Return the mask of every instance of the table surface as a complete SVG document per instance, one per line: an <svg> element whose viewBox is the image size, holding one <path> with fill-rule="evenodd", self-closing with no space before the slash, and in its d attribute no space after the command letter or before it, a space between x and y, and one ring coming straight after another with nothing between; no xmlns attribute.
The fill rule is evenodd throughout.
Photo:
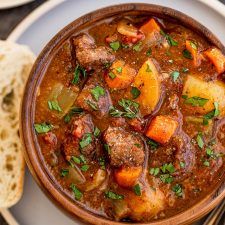
<svg viewBox="0 0 225 225"><path fill-rule="evenodd" d="M14 28L31 12L36 8L43 3L47 1L48 0L36 0L32 2L25 5L10 9L8 9L0 10L0 21L4 21L4 23L0 22L0 39L5 40ZM7 224L0 214L0 225L7 225ZM225 218L224 218L219 225L225 225ZM220 0L221 2L225 4L225 0ZM212 0L208 0L210 1Z"/></svg>

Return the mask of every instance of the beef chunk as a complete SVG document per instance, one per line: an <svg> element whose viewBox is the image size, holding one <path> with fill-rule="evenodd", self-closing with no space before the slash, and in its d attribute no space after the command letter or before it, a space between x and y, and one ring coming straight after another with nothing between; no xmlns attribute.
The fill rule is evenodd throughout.
<svg viewBox="0 0 225 225"><path fill-rule="evenodd" d="M139 166L143 164L145 155L144 152L144 144L140 137L139 137L133 133L125 131L124 129L117 127L110 127L105 131L104 136L104 140L109 147L110 151L109 158L110 156L110 163L112 166L119 167L123 165L124 166Z"/></svg>
<svg viewBox="0 0 225 225"><path fill-rule="evenodd" d="M93 136L94 126L91 116L89 114L85 114L75 118L71 121L71 127L68 133L67 138L63 144L63 150L67 160L69 161L70 160L72 156L76 156L81 154L81 153L86 156L91 157L94 153L96 148L96 144L94 134Z"/></svg>
<svg viewBox="0 0 225 225"><path fill-rule="evenodd" d="M84 109L85 110L91 113L95 116L99 118L100 118L108 114L109 110L109 109L112 104L111 98L108 91L104 86L102 82L100 82L96 75L91 76L80 93L77 98L77 105ZM97 90L102 89L103 89L103 93L100 94L98 99L95 98L93 93L94 89L96 92L96 87L98 87Z"/></svg>
<svg viewBox="0 0 225 225"><path fill-rule="evenodd" d="M97 47L95 44L94 40L89 36L86 34L84 34L77 37L73 40L73 42L75 46L76 57L80 65L86 69L91 70L89 69L94 69L107 63L110 63L114 61L115 57L111 52L109 48L102 46Z"/></svg>

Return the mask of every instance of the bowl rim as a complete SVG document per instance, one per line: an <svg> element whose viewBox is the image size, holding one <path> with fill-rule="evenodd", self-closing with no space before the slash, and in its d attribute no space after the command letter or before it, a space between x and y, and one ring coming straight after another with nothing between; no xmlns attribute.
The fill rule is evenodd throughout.
<svg viewBox="0 0 225 225"><path fill-rule="evenodd" d="M75 217L92 224L111 224L109 225L124 224L124 222L113 221L95 214L94 213L83 208L76 202L69 197L65 195L60 187L56 187L54 178L49 172L45 163L39 147L33 126L35 107L35 103L34 99L36 98L39 86L44 75L44 71L49 58L56 47L70 36L75 30L79 31L83 27L96 21L121 13L144 12L162 17L165 17L177 20L184 25L194 30L204 37L213 44L225 52L225 48L216 36L204 26L192 18L183 13L168 7L153 4L139 3L125 3L106 7L93 11L78 18L66 26L53 37L42 50L34 64L26 84L20 111L20 133L23 146L23 150L24 156L30 171L35 180L45 194L61 209L70 216ZM159 225L168 224L187 224L193 222L206 214L216 206L225 196L225 179L223 179L223 183L217 186L214 191L210 192L202 199L191 207L173 216L167 218L145 223L135 223L140 225L145 224Z"/></svg>

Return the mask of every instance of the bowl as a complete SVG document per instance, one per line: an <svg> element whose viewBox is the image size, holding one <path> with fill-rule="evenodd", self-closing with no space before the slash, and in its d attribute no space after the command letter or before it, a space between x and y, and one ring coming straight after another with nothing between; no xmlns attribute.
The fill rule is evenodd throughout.
<svg viewBox="0 0 225 225"><path fill-rule="evenodd" d="M63 192L62 188L56 184L54 178L51 174L46 165L36 138L35 132L33 128L35 108L35 104L34 103L39 90L39 86L44 76L45 69L49 60L54 53L56 48L65 40L70 36L75 34L87 26L105 18L117 15L127 15L148 14L167 19L174 20L191 29L203 36L210 42L224 52L225 52L225 48L221 42L205 27L190 17L178 11L165 7L157 5L132 3L133 4L126 4L116 5L94 11L77 19L68 25L55 35L44 48L38 57L33 67L26 85L23 99L21 107L20 130L21 139L24 147L24 154L26 161L31 173L38 184L45 194L61 209L73 218L78 218L83 221L93 224L107 224L112 225L124 223L113 221L97 215L90 211L85 210L81 205L75 204L73 200ZM212 187L212 190L197 203L190 208L173 216L160 220L150 222L146 224L160 225L167 224L189 224L199 219L205 215L217 205L225 196L225 179L219 180L218 181L216 186Z"/></svg>

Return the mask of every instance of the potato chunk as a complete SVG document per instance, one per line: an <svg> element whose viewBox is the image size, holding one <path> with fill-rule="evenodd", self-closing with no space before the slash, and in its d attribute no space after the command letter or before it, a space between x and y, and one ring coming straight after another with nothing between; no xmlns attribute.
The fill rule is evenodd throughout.
<svg viewBox="0 0 225 225"><path fill-rule="evenodd" d="M203 98L208 99L207 103L202 106L193 106L189 104L187 104L183 105L194 112L201 114L205 114L213 110L214 108L214 102L218 102L219 105L220 115L224 115L225 109L225 84L221 81L210 81L208 82L203 80L196 76L192 75L188 75L184 85L183 92L182 94L187 96L188 98L195 97L199 97Z"/></svg>
<svg viewBox="0 0 225 225"><path fill-rule="evenodd" d="M140 105L140 110L143 115L146 115L151 113L155 108L159 101L161 92L160 87L159 73L158 72L156 68L156 67L151 59L148 59L142 66L139 71L133 82L133 86L139 89L141 93L140 94L138 98L136 99L137 101Z"/></svg>

